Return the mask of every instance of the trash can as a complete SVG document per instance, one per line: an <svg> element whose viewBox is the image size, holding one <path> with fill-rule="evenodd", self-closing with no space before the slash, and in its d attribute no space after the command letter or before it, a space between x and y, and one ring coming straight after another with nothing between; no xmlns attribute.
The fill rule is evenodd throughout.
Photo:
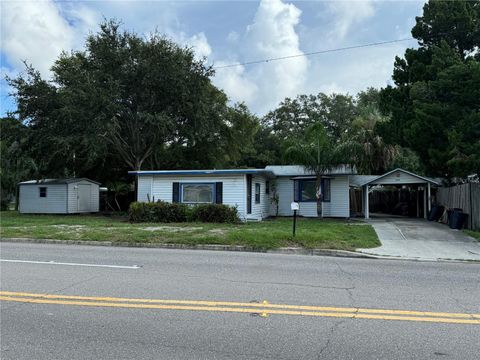
<svg viewBox="0 0 480 360"><path fill-rule="evenodd" d="M460 208L449 208L448 210L447 208L448 222L449 224L451 221L452 216L454 212L461 212L464 210Z"/></svg>
<svg viewBox="0 0 480 360"><path fill-rule="evenodd" d="M438 221L442 215L444 211L444 207L440 205L434 205L431 210L428 216L428 220L431 221Z"/></svg>
<svg viewBox="0 0 480 360"><path fill-rule="evenodd" d="M450 218L449 219L449 227L452 229L458 229L458 230L462 229L468 217L468 215L469 214L458 211L453 211Z"/></svg>

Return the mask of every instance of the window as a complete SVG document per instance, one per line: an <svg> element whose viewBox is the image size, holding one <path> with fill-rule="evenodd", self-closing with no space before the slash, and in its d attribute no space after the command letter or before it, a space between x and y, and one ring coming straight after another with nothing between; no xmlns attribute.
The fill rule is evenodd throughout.
<svg viewBox="0 0 480 360"><path fill-rule="evenodd" d="M260 195L261 187L260 183L255 183L255 203L258 204L260 203Z"/></svg>
<svg viewBox="0 0 480 360"><path fill-rule="evenodd" d="M304 202L311 202L316 201L316 181L314 180L300 180L299 183L299 201Z"/></svg>
<svg viewBox="0 0 480 360"><path fill-rule="evenodd" d="M295 194L295 201L304 202L316 202L316 179L311 179L305 180L301 180L297 180L294 188ZM326 178L322 178L321 184L322 200L324 202L331 202L331 184L330 179Z"/></svg>
<svg viewBox="0 0 480 360"><path fill-rule="evenodd" d="M43 198L47 197L47 187L39 187L39 197Z"/></svg>
<svg viewBox="0 0 480 360"><path fill-rule="evenodd" d="M198 203L214 203L214 184L202 183L182 183L181 186L181 203L191 203L193 204Z"/></svg>
<svg viewBox="0 0 480 360"><path fill-rule="evenodd" d="M270 193L270 182L268 181L266 181L265 185L266 185L265 189L265 193L268 194Z"/></svg>

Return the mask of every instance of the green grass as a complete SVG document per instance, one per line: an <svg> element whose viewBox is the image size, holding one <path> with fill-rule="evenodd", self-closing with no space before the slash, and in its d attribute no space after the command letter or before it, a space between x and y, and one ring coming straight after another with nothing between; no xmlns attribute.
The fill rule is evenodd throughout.
<svg viewBox="0 0 480 360"><path fill-rule="evenodd" d="M298 246L310 248L353 250L357 248L379 247L380 243L372 227L362 222L341 220L298 219L296 237L292 239L292 219L286 218L280 218L258 222L251 222L240 224L173 223L148 223L132 224L127 221L126 217L110 217L99 215L30 215L22 214L12 211L0 212L1 220L1 237L6 238L31 238L73 240L82 240L147 243L166 243L191 245L202 244L242 245L257 249L270 249L288 246Z"/></svg>
<svg viewBox="0 0 480 360"><path fill-rule="evenodd" d="M480 241L480 231L466 230L464 230L465 233L470 236Z"/></svg>

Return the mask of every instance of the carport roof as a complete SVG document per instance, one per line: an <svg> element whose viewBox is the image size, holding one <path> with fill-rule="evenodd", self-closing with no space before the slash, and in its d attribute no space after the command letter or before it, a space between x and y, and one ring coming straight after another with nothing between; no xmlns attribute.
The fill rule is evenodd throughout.
<svg viewBox="0 0 480 360"><path fill-rule="evenodd" d="M355 175L350 177L350 186L354 186L358 187L368 185L374 185L380 180L389 176L397 172L402 172L409 175L414 177L420 180L419 182L428 183L439 186L440 184L439 182L430 178L419 175L400 168L397 168L393 170L386 173L382 175ZM403 184L402 181L399 181L398 184Z"/></svg>
<svg viewBox="0 0 480 360"><path fill-rule="evenodd" d="M350 185L350 186L359 187L371 181L372 180L376 179L380 176L378 175L351 175L349 179Z"/></svg>

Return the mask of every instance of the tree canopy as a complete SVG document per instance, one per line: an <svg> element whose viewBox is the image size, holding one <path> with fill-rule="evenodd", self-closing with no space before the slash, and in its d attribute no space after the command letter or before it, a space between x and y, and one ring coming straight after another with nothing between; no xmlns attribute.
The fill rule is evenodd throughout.
<svg viewBox="0 0 480 360"><path fill-rule="evenodd" d="M261 118L251 112L245 104L231 104L226 94L212 83L214 70L190 48L181 46L155 32L145 37L123 29L119 22L113 20L102 23L98 31L87 36L83 50L62 53L51 66L52 79L44 79L37 70L27 64L23 73L9 80L17 106L16 112L1 120L1 176L2 194L13 194L17 182L31 178L75 176L84 176L122 188L118 182L128 179L127 170L204 168L263 167L269 164L304 164L319 174L339 162L338 154L347 152L351 155L341 161L355 164L360 173L380 173L399 167L433 176L463 177L480 171L480 0L466 1L429 0L424 6L423 14L417 18L411 34L418 40L418 47L407 49L403 57L396 57L392 77L394 85L380 90L369 88L355 95L341 94L302 94L285 100ZM318 148L322 153L318 159Z"/></svg>
<svg viewBox="0 0 480 360"><path fill-rule="evenodd" d="M226 95L211 83L213 70L198 59L190 48L180 46L155 32L145 39L131 32L122 31L119 22L107 21L101 25L98 33L88 36L83 51L63 52L52 67L53 81L46 81L32 66L27 66L24 74L9 81L14 89L18 107L16 116L32 130L30 151L40 163L40 175L57 176L80 174L102 180L126 174L126 170L138 170L147 167L173 168L186 167L193 168L235 165L247 154L257 130L259 121L244 105L228 106Z"/></svg>
<svg viewBox="0 0 480 360"><path fill-rule="evenodd" d="M479 53L480 39L480 1L448 1L430 0L424 7L423 16L416 18L416 24L412 30L412 34L419 42L419 49L407 49L404 58L396 57L393 76L396 87L389 86L381 91L382 110L391 116L391 120L379 126L380 133L388 142L408 147L417 152L428 174L450 177L455 176L466 176L473 173L478 173L480 168L480 93Z"/></svg>

